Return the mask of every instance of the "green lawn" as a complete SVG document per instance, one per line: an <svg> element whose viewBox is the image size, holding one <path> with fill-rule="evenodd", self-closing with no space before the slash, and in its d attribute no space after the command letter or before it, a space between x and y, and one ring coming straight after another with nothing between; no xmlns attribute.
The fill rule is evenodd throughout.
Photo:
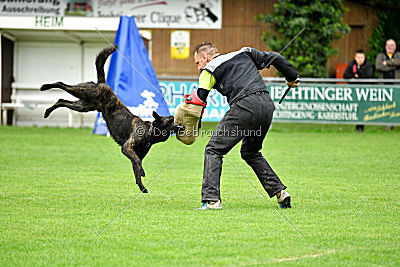
<svg viewBox="0 0 400 267"><path fill-rule="evenodd" d="M262 151L293 197L293 209L280 211L305 237L296 232L277 211L276 198L271 199L272 207L225 160L221 182L223 211L199 211L204 150L208 137L199 138L193 146L185 146L172 137L166 142L153 146L143 164L146 172L145 185L158 175L149 188L149 194L142 194L96 239L96 235L140 192L134 181L130 161L120 153L120 147L110 138L92 135L90 129L26 128L0 127L0 266L55 265L59 266L86 265L108 266L201 265L226 266L283 264L360 266L375 265L400 266L400 126L393 131L385 131L383 126L367 126L364 134L358 134L353 126L284 124L275 124L268 134ZM251 169L241 160L238 145L226 157L259 191L266 195ZM172 159L172 164L160 174ZM205 124L204 129L215 126Z"/></svg>

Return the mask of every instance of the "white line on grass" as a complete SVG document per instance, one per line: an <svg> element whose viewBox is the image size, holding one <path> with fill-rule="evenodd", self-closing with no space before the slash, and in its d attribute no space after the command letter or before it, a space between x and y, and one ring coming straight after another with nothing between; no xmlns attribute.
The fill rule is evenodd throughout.
<svg viewBox="0 0 400 267"><path fill-rule="evenodd" d="M103 230L99 232L96 236L96 238L98 238L119 216L143 193L141 192L140 192L115 216L103 229ZM163 172L165 170L171 165L176 158L175 158L169 162L167 166L163 168L157 176L150 181L150 183L145 187L149 189L154 180L159 177Z"/></svg>
<svg viewBox="0 0 400 267"><path fill-rule="evenodd" d="M328 251L324 253L317 253L305 255L289 257L285 258L274 259L273 261L276 262L281 262L294 261L299 259L310 258L314 258L330 254L333 254L337 252L334 250L330 251Z"/></svg>
<svg viewBox="0 0 400 267"><path fill-rule="evenodd" d="M261 265L274 263L278 262L282 262L295 261L301 259L314 258L337 253L337 251L335 250L328 250L330 251L317 253L302 255L289 257L273 259L269 261L262 262L258 262L248 263L242 264L247 266L250 265Z"/></svg>
<svg viewBox="0 0 400 267"><path fill-rule="evenodd" d="M267 197L266 197L252 184L250 182L246 177L241 174L237 168L233 166L231 162L226 158L225 158L227 161L231 166L234 169L238 172L238 174L246 180L248 184L252 186L255 190L255 191L259 193L261 197L263 197L270 205L281 217L285 219L288 224L292 226L294 230L304 238L304 236L289 220L275 207L272 204L268 199Z"/></svg>

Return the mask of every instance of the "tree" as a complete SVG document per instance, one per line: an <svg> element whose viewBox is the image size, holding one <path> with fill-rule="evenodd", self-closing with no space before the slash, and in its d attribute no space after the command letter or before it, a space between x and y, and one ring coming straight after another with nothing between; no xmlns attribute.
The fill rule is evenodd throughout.
<svg viewBox="0 0 400 267"><path fill-rule="evenodd" d="M400 7L393 2L395 1L389 1L384 3L380 3L380 1L376 1L374 7L381 10L378 23L373 31L371 36L368 41L369 43L369 51L367 54L367 58L374 64L377 54L384 51L386 40L390 38L395 40L397 43L397 51L400 51L400 20L398 19L398 15L400 11ZM389 6L382 5L384 4ZM392 3L392 5L389 4Z"/></svg>
<svg viewBox="0 0 400 267"><path fill-rule="evenodd" d="M342 15L346 10L343 5L341 0L320 1L306 0L281 0L274 5L274 11L269 15L261 14L255 19L271 25L273 32L264 32L262 38L269 48L276 51L280 50L305 26L304 32L285 50L283 55L287 58L298 71L300 76L305 77L327 77L327 60L338 51L331 46L332 41L336 41L346 33L350 32L350 27L342 21Z"/></svg>

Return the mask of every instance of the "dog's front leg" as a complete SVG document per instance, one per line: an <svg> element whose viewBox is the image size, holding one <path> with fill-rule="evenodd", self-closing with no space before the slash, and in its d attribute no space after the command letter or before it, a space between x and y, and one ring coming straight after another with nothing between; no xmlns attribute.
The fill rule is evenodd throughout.
<svg viewBox="0 0 400 267"><path fill-rule="evenodd" d="M133 138L129 138L122 147L121 150L123 154L131 160L134 174L135 176L136 182L140 189L143 193L148 193L147 189L146 189L142 183L141 176L145 177L145 172L144 172L140 158L138 157L133 148L134 146L134 142Z"/></svg>

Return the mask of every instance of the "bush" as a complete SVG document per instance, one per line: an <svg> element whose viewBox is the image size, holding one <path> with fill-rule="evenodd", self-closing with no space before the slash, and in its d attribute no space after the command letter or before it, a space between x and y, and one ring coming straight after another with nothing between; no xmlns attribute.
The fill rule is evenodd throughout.
<svg viewBox="0 0 400 267"><path fill-rule="evenodd" d="M255 19L271 25L273 32L263 32L262 39L271 50L279 51L305 26L304 32L285 50L283 54L293 65L302 77L327 77L327 59L339 52L331 46L332 41L336 41L346 33L350 32L350 27L342 21L342 14L347 11L344 7L341 0L324 1L300 0L295 1L291 0L281 0L274 5L275 10L269 15L261 14Z"/></svg>

